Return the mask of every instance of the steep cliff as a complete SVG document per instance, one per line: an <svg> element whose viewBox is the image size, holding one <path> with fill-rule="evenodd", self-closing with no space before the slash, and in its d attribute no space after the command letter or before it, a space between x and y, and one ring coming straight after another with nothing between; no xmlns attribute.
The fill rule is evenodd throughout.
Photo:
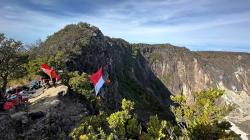
<svg viewBox="0 0 250 140"><path fill-rule="evenodd" d="M250 67L250 63L247 62L250 60L250 54L246 53L218 52L193 52L187 49L174 46L168 44L158 45L149 45L139 44L141 53L146 57L150 65L154 72L164 83L169 89L172 93L177 94L182 92L182 90L184 94L190 94L201 90L205 88L214 87L218 87L222 86L226 88L235 92L245 92L249 93L250 87L250 73L249 75Z"/></svg>
<svg viewBox="0 0 250 140"><path fill-rule="evenodd" d="M247 132L250 133L249 119L250 111L250 53L224 52L193 52L185 48L178 47L168 44L151 45L145 44L134 44L134 47L139 49L147 61L154 73L165 85L173 94L180 94L182 93L188 97L191 102L193 100L192 93L200 91L207 88L219 88L225 90L225 94L223 97L225 102L232 103L236 104L237 109L228 116L230 120L236 123L240 123Z"/></svg>

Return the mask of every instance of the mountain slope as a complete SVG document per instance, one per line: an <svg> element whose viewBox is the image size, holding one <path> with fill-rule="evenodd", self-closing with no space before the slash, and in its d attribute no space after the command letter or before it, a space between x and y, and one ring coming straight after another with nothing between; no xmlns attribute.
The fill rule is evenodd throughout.
<svg viewBox="0 0 250 140"><path fill-rule="evenodd" d="M38 48L34 52L33 56L54 56L59 51L63 52L62 62L64 71L75 71L84 72L90 74L96 72L98 68L103 67L104 77L111 79L111 84L105 88L103 88L104 100L107 107L112 110L117 110L120 106L120 102L122 98L127 98L135 102L137 110L142 119L146 119L151 114L159 114L166 118L174 118L169 108L171 103L170 96L171 94L168 90L154 74L150 68L145 58L141 54L140 52L133 52L131 44L121 39L110 38L103 35L99 29L86 23L80 23L75 25L70 25L48 37L48 39Z"/></svg>

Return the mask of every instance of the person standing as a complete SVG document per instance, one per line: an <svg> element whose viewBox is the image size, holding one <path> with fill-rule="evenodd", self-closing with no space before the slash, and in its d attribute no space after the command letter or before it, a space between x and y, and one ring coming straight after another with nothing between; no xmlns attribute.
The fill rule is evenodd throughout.
<svg viewBox="0 0 250 140"><path fill-rule="evenodd" d="M55 88L56 85L56 80L57 76L56 72L52 66L51 77L52 83Z"/></svg>

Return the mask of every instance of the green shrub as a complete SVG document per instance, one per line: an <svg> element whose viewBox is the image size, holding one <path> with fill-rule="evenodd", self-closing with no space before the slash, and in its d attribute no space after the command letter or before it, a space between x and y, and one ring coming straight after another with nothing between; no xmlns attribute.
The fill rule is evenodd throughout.
<svg viewBox="0 0 250 140"><path fill-rule="evenodd" d="M108 118L106 114L102 113L98 115L94 116L90 116L84 119L80 126L76 128L71 132L70 136L74 139L87 139L91 140L96 138L101 139L107 140L111 140L115 137L117 137L121 139L124 138L130 138L137 139L141 134L141 126L138 120L136 115L131 112L131 111L134 107L134 103L131 101L124 99L123 98L122 105L122 111L119 111L112 114L111 114Z"/></svg>
<svg viewBox="0 0 250 140"><path fill-rule="evenodd" d="M146 135L146 139L151 140L159 140L166 137L167 134L166 133L167 122L166 121L162 121L158 119L158 116L151 116L149 120L148 125L147 131L148 133Z"/></svg>
<svg viewBox="0 0 250 140"><path fill-rule="evenodd" d="M133 138L137 137L141 135L141 130L142 132L141 128L142 130L141 126L138 121L137 117L136 116L134 117L129 120L128 119L128 123L126 127L127 129L126 128L127 132L127 136Z"/></svg>
<svg viewBox="0 0 250 140"><path fill-rule="evenodd" d="M107 123L106 119L107 115L104 113L100 113L102 114L90 116L85 118L82 122L79 127L75 128L70 134L71 137L76 140L77 139L82 135L84 135L81 137L87 137L91 138L98 135L100 132L103 133L104 133L100 127L104 127L104 129L106 125L107 127Z"/></svg>
<svg viewBox="0 0 250 140"><path fill-rule="evenodd" d="M160 120L157 115L150 117L148 122L146 131L142 131L141 125L137 117L133 112L134 106L134 102L124 99L122 100L121 111L118 111L108 116L102 113L99 115L87 117L81 125L77 128L72 131L71 136L74 139L85 139L89 140L96 139L116 139L114 138L123 139L139 139L152 140L175 139L180 139L184 140L188 139L192 139L196 140L201 139L207 140L214 139L236 139L240 136L229 130L231 126L229 122L223 121L223 117L231 110L231 107L226 106L222 105L223 106L216 105L217 99L223 95L223 91L216 89L210 89L194 94L195 99L193 103L187 103L186 97L179 95L170 97L179 105L171 108L176 117L176 120L178 125L174 126L168 122L164 120Z"/></svg>
<svg viewBox="0 0 250 140"><path fill-rule="evenodd" d="M25 65L26 70L27 70L30 75L39 75L39 74L41 70L41 64L45 62L47 60L40 58L32 60L31 60L27 63Z"/></svg>
<svg viewBox="0 0 250 140"><path fill-rule="evenodd" d="M128 122L126 121L132 117L125 111L120 111L112 114L107 118L109 126L114 133L115 134L119 137L124 138L126 135L126 128L125 123Z"/></svg>
<svg viewBox="0 0 250 140"><path fill-rule="evenodd" d="M117 136L121 138L130 137L138 137L140 133L141 129L136 116L135 115L130 113L134 108L134 102L124 99L122 101L122 111L119 111L112 114L107 118L108 123L110 128Z"/></svg>
<svg viewBox="0 0 250 140"><path fill-rule="evenodd" d="M134 107L135 103L129 100L123 99L122 102L122 110L126 111L124 110L129 111L130 111L134 109Z"/></svg>
<svg viewBox="0 0 250 140"><path fill-rule="evenodd" d="M46 56L34 58L29 58L29 60L24 66L26 69L29 75L33 76L34 75L40 75L42 71L41 68L41 64L45 63L46 64L52 67L56 70L60 70L61 69L64 67L64 63L62 62L64 55L65 54L61 51L59 51L54 55ZM32 53L31 51L30 53Z"/></svg>
<svg viewBox="0 0 250 140"><path fill-rule="evenodd" d="M221 127L224 122L223 123L223 118L232 110L232 106L224 105L220 105L216 104L216 101L224 94L224 90L214 89L208 89L194 94L194 102L192 103L187 103L186 97L185 97L181 95L173 96L170 98L180 105L176 106L178 107L172 107L172 111L173 111L176 117L177 121L181 128L181 125L186 127L182 127L182 137L188 138L191 139L202 139L206 140L213 139L223 139L221 138L229 139L233 138L234 139L240 137L228 129L232 126L226 125L226 127Z"/></svg>
<svg viewBox="0 0 250 140"><path fill-rule="evenodd" d="M88 75L85 73L80 74L80 73L76 71L74 72L69 74L68 79L69 77L68 81L70 88L75 92L83 95L90 101L95 100L95 96L93 92L93 87L92 89L91 84L88 78Z"/></svg>

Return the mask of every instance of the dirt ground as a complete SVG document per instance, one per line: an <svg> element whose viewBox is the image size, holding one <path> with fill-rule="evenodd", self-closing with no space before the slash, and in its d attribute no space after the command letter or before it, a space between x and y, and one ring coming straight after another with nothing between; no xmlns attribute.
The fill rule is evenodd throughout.
<svg viewBox="0 0 250 140"><path fill-rule="evenodd" d="M68 87L63 85L59 85L61 86L54 87L48 88L50 89L45 89L43 93L37 96L30 99L29 100L30 103L33 103L44 98L48 97L52 97L56 96L60 93L65 94L67 93Z"/></svg>

